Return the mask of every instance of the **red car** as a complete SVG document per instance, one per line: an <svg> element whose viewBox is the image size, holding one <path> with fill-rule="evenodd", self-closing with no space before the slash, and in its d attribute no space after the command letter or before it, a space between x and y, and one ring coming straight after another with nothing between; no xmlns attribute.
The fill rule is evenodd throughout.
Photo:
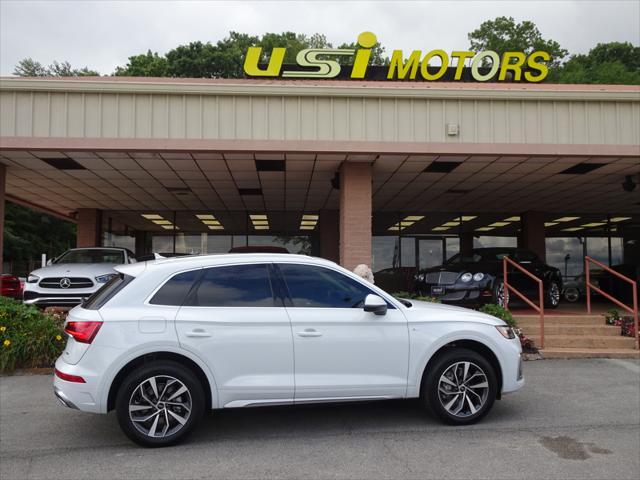
<svg viewBox="0 0 640 480"><path fill-rule="evenodd" d="M0 274L0 296L4 296L21 300L22 298L22 286L21 282L19 278L13 275L9 274Z"/></svg>

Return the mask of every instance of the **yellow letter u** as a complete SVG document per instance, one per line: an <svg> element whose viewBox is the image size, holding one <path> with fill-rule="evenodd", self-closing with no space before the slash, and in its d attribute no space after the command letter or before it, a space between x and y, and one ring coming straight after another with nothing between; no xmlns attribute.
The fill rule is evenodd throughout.
<svg viewBox="0 0 640 480"><path fill-rule="evenodd" d="M244 71L246 75L254 77L259 76L275 77L279 76L283 64L286 48L273 48L269 62L265 70L261 69L258 66L260 62L262 47L249 47L246 54L244 65Z"/></svg>

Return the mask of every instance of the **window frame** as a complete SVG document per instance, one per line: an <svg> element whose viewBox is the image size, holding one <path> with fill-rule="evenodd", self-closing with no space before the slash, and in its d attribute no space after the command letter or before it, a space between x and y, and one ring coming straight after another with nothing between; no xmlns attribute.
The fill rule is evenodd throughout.
<svg viewBox="0 0 640 480"><path fill-rule="evenodd" d="M283 272L279 268L280 265L290 265L319 268L331 271L350 279L369 290L371 294L381 297L387 304L387 309L399 309L397 305L389 299L390 295L377 291L374 285L355 275L348 275L344 272L326 265L310 263L277 261L272 263L277 274L279 283L281 284L282 292L285 296L285 306L288 308L296 308L331 309L342 309L346 310L363 309L354 307L319 307L315 306L297 307L293 304L292 298Z"/></svg>

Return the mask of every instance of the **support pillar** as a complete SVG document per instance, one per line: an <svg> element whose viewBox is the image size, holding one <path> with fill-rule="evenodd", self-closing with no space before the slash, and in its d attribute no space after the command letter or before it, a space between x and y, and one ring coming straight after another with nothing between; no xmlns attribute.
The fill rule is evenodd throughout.
<svg viewBox="0 0 640 480"><path fill-rule="evenodd" d="M522 214L521 217L521 234L519 238L519 245L520 247L529 249L537 254L541 261L546 262L545 225L545 214L542 212L536 212L530 211Z"/></svg>
<svg viewBox="0 0 640 480"><path fill-rule="evenodd" d="M6 173L6 168L4 164L0 164L0 273L4 272L4 252L3 248L4 244L3 242L4 234L5 206Z"/></svg>
<svg viewBox="0 0 640 480"><path fill-rule="evenodd" d="M474 236L473 232L465 232L460 234L459 238L460 242L460 251L461 255L466 256L471 256L474 245Z"/></svg>
<svg viewBox="0 0 640 480"><path fill-rule="evenodd" d="M366 163L352 163L344 162L340 171L340 201L339 224L340 246L339 244L340 264L351 271L359 264L365 264L371 267L372 221L372 167Z"/></svg>
<svg viewBox="0 0 640 480"><path fill-rule="evenodd" d="M96 247L101 245L101 211L97 209L90 209L78 209L76 244L77 247Z"/></svg>
<svg viewBox="0 0 640 480"><path fill-rule="evenodd" d="M320 210L319 229L319 252L321 257L338 263L340 259L339 238L339 210Z"/></svg>

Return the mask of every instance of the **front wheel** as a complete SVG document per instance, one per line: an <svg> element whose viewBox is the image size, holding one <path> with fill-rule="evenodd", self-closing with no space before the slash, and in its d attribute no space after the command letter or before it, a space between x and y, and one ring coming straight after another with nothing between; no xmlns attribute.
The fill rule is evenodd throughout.
<svg viewBox="0 0 640 480"><path fill-rule="evenodd" d="M455 425L464 425L473 423L479 420L487 414L491 408L497 395L497 384L496 375L490 363L482 356L474 351L462 348L452 348L438 358L425 374L422 386L422 398L433 413L443 422Z"/></svg>
<svg viewBox="0 0 640 480"><path fill-rule="evenodd" d="M552 281L547 288L545 295L545 307L550 308L557 308L560 302L561 291L559 286L557 282Z"/></svg>
<svg viewBox="0 0 640 480"><path fill-rule="evenodd" d="M169 361L160 361L153 364L143 365L129 374L121 385L116 398L116 412L121 429L132 440L141 445L151 447L159 447L172 445L184 439L191 431L203 415L204 407L204 392L201 384L192 371L177 363Z"/></svg>
<svg viewBox="0 0 640 480"><path fill-rule="evenodd" d="M509 292L505 286L504 281L500 279L496 279L494 283L492 295L492 299L493 303L502 307L505 307L509 299Z"/></svg>

